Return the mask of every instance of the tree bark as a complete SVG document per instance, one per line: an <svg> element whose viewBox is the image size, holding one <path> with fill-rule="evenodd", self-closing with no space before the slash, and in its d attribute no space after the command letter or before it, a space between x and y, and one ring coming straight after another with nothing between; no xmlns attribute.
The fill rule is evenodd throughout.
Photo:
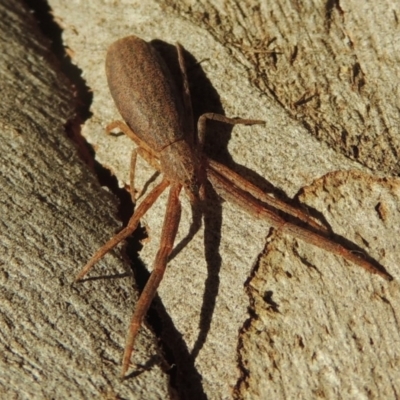
<svg viewBox="0 0 400 400"><path fill-rule="evenodd" d="M0 107L1 138L0 165L0 212L1 216L0 267L1 284L0 299L0 397L9 399L118 398L167 398L169 393L168 378L157 363L128 382L119 382L118 374L129 315L136 298L136 291L119 252L114 252L98 265L94 275L105 277L80 284L73 284L74 277L93 251L121 226L116 217L116 199L99 185L95 176L82 162L74 145L67 137L65 125L74 118L75 102L70 84L62 73L56 60L49 50L51 44L40 33L31 14L21 2L5 1L0 6L0 44L2 101ZM136 360L148 366L155 362L154 338L146 331L139 340L136 349Z"/></svg>

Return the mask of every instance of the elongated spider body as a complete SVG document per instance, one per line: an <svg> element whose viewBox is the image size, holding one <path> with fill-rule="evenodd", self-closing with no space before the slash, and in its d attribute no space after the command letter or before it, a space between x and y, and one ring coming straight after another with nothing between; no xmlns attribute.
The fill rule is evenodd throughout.
<svg viewBox="0 0 400 400"><path fill-rule="evenodd" d="M205 185L207 180L221 197L236 204L254 216L265 220L274 227L314 245L338 255L390 281L392 277L378 264L330 239L328 229L299 209L266 194L257 187L227 167L206 157L203 152L206 120L211 119L230 124L263 125L264 121L233 118L211 113L200 116L197 126L197 136L194 127L189 88L182 47L177 43L179 63L183 79L183 95L179 92L168 68L163 60L150 44L134 36L129 36L112 44L107 52L106 71L110 91L120 113L126 123L116 122L109 125L108 130L118 128L133 140L139 146L132 152L130 185L132 198L136 202L134 187L135 166L138 153L163 175L163 179L147 194L136 208L126 227L99 249L80 272L75 280L81 280L99 259L134 232L143 216L165 189L169 187L169 195L159 247L150 277L139 298L129 327L123 359L121 375L125 376L128 368L136 337L144 317L153 299L164 274L179 226L181 211L179 196L183 187L193 204L205 199Z"/></svg>

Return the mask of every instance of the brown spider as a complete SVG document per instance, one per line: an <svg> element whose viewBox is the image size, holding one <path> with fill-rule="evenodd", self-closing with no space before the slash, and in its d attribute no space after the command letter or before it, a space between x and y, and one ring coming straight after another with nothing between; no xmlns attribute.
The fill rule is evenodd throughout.
<svg viewBox="0 0 400 400"><path fill-rule="evenodd" d="M206 119L216 120L229 124L263 124L263 121L232 118L210 113L202 115L198 121L196 137L191 102L182 46L177 44L178 59L183 79L183 96L179 94L170 72L164 61L150 44L133 35L119 40L110 46L106 60L106 71L110 91L119 110L126 123L115 122L108 126L107 131L118 128L135 142L139 147L132 152L130 184L132 200L136 201L134 193L134 178L137 153L164 175L162 181L154 187L140 203L124 229L113 237L98 250L76 277L76 281L81 280L104 255L133 233L140 220L165 189L170 186L168 200L159 248L150 277L138 300L129 328L122 364L121 377L126 375L137 334L164 274L169 256L172 251L180 220L181 210L179 195L183 187L193 205L205 200L204 186L207 180L221 197L235 203L254 216L265 220L275 228L342 257L389 281L393 279L390 274L370 261L329 238L328 229L297 208L266 194L257 187L227 167L206 157L202 152L205 135Z"/></svg>

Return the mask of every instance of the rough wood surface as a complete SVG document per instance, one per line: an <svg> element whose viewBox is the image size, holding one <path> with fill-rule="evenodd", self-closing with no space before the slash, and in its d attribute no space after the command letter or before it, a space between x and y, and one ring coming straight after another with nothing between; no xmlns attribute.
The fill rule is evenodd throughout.
<svg viewBox="0 0 400 400"><path fill-rule="evenodd" d="M179 40L186 48L196 113L223 110L227 115L266 119L266 127L225 129L215 125L208 136L207 151L267 190L273 185L274 192L291 198L301 191L300 200L318 211L337 234L363 248L389 270L397 281L389 284L325 252L274 231L260 221L253 221L235 207L212 200L202 229L173 258L159 292L164 310L165 339L174 354L178 372L176 385L183 398L397 398L399 391L399 266L397 261L400 212L398 169L399 47L398 7L389 2L367 3L361 7L358 2L325 2L195 1L87 1L78 4L51 0L50 5L64 30L64 41L93 93L92 116L82 130L96 150L96 159L115 173L122 185L127 181L129 157L133 145L124 137L109 137L104 134L105 124L119 117L108 93L104 73L106 47L119 37L135 34L147 40L159 39L170 45ZM162 198L145 219L151 237L140 255L150 270L158 242L165 202ZM99 294L110 292L110 280L85 283L96 286L84 300L98 305L96 317L103 324L115 325ZM124 325L131 313L127 310L117 338L98 337L98 345L117 352L123 344ZM190 230L191 209L184 199L184 208L179 240L183 239ZM141 164L142 175L138 176L138 187L153 174L145 164ZM165 56L174 59L173 49L164 43L156 43ZM98 239L86 245L85 253L96 250ZM97 268L111 268L110 257ZM116 311L121 304L117 298L111 306ZM115 393L121 396L126 387L119 386ZM105 368L106 362L98 360L97 369ZM130 284L120 279L121 291ZM105 223L104 213L98 212L98 218ZM75 259L74 268L84 256Z"/></svg>
<svg viewBox="0 0 400 400"><path fill-rule="evenodd" d="M128 382L122 383L115 377L119 367L129 312L135 298L132 279L126 273L120 255L115 253L107 258L107 270L100 265L96 273L110 278L87 282L83 285L71 285L78 270L90 255L92 248L98 246L118 229L120 224L114 216L116 212L116 201L108 192L100 187L94 176L80 160L72 142L66 137L65 124L73 115L75 104L70 87L49 51L49 42L40 35L29 11L17 1L3 1L0 6L0 55L2 100L0 106L0 222L0 398L5 399L64 399L115 398L117 392L120 398L152 398L165 399L168 395L167 377L160 369L157 364ZM147 333L140 338L137 354L143 365L149 365L155 354L153 340Z"/></svg>

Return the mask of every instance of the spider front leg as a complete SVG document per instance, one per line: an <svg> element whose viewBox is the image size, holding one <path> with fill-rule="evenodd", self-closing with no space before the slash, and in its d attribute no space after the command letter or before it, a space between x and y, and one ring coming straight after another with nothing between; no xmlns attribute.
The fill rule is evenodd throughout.
<svg viewBox="0 0 400 400"><path fill-rule="evenodd" d="M219 173L222 176L229 181L231 185L236 187L245 192L250 194L259 200L272 208L283 212L294 217L299 220L304 222L312 228L321 232L321 234L327 234L330 232L326 227L315 221L307 214L300 209L295 207L264 192L256 186L235 172L224 165L208 158L208 167Z"/></svg>
<svg viewBox="0 0 400 400"><path fill-rule="evenodd" d="M171 186L164 220L159 249L154 263L153 270L147 283L138 300L129 328L122 364L121 377L124 377L129 366L135 340L144 317L156 293L158 287L163 277L167 264L169 255L172 251L180 220L181 212L181 206L179 200L179 194L182 187L179 183Z"/></svg>
<svg viewBox="0 0 400 400"><path fill-rule="evenodd" d="M374 260L369 260L363 257L363 254L359 255L340 244L327 237L324 232L313 231L305 227L299 226L281 217L277 214L266 207L264 203L251 194L232 184L227 177L223 176L216 169L208 168L208 179L211 183L218 194L226 200L235 203L244 210L258 219L263 219L276 228L284 232L327 251L340 256L349 261L363 268L373 274L377 274L389 281L394 279L387 271Z"/></svg>

